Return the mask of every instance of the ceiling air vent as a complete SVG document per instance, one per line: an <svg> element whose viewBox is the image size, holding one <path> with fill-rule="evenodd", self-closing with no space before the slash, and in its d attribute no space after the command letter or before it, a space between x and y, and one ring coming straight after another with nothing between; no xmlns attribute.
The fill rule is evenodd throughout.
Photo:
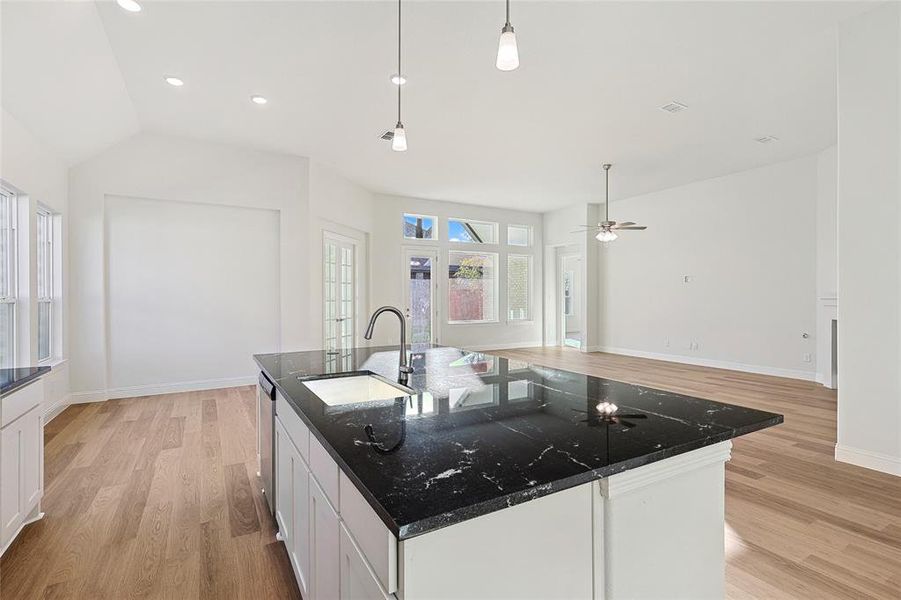
<svg viewBox="0 0 901 600"><path fill-rule="evenodd" d="M661 110L670 113L678 113L683 111L687 109L687 105L684 104L677 101L673 101L660 107Z"/></svg>
<svg viewBox="0 0 901 600"><path fill-rule="evenodd" d="M762 144L768 144L773 143L779 141L778 137L771 135L766 135L761 137L755 138L755 141Z"/></svg>
<svg viewBox="0 0 901 600"><path fill-rule="evenodd" d="M390 141L394 140L393 139L394 134L393 129L391 130L387 130L378 137L382 140L389 141Z"/></svg>

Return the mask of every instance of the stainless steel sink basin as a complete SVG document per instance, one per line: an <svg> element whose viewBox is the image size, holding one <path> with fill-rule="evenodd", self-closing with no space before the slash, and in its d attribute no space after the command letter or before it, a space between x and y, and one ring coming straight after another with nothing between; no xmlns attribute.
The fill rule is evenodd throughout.
<svg viewBox="0 0 901 600"><path fill-rule="evenodd" d="M394 399L411 395L411 391L398 385L390 384L377 377L370 375L338 377L314 380L303 382L305 386L323 401L327 406L337 406L355 403Z"/></svg>

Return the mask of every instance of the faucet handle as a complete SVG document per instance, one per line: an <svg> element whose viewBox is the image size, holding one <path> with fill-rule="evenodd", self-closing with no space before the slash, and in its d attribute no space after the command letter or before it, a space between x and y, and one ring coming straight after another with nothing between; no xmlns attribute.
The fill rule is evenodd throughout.
<svg viewBox="0 0 901 600"><path fill-rule="evenodd" d="M399 372L402 373L407 374L411 374L415 371L412 367L404 365L399 367Z"/></svg>

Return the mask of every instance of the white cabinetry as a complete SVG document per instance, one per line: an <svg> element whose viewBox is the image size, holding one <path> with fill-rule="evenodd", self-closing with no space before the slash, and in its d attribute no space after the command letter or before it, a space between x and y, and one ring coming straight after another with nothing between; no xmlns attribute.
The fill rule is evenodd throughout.
<svg viewBox="0 0 901 600"><path fill-rule="evenodd" d="M384 600L391 598L383 591L376 574L366 560L362 552L342 523L340 529L340 600Z"/></svg>
<svg viewBox="0 0 901 600"><path fill-rule="evenodd" d="M43 383L39 380L5 397L0 402L0 555L7 549L23 526L41 517L40 503L43 493L43 417L41 411L41 403L43 396Z"/></svg>
<svg viewBox="0 0 901 600"><path fill-rule="evenodd" d="M377 599L394 598L385 590L395 591L397 578L397 541L360 495L339 471L337 464L284 399L277 396L275 435L276 457L276 516L280 536L286 546L301 594L311 600Z"/></svg>
<svg viewBox="0 0 901 600"><path fill-rule="evenodd" d="M325 493L315 479L311 477L310 496L310 528L311 578L311 599L331 600L339 597L339 571L340 559L339 555L340 523L338 514L328 500Z"/></svg>

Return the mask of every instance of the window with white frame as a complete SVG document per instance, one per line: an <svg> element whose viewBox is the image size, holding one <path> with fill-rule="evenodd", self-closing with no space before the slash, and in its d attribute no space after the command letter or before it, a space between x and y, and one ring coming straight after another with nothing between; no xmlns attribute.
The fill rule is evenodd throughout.
<svg viewBox="0 0 901 600"><path fill-rule="evenodd" d="M511 246L530 247L532 238L532 229L530 226L518 225L508 225L507 230L507 244Z"/></svg>
<svg viewBox="0 0 901 600"><path fill-rule="evenodd" d="M448 292L448 322L455 323L493 322L497 320L498 255L494 253L450 251L448 263L449 267Z"/></svg>
<svg viewBox="0 0 901 600"><path fill-rule="evenodd" d="M437 217L409 214L403 214L403 238L408 239L433 240L437 239L436 232Z"/></svg>
<svg viewBox="0 0 901 600"><path fill-rule="evenodd" d="M0 367L7 368L15 366L16 330L16 204L14 194L5 190L0 189Z"/></svg>
<svg viewBox="0 0 901 600"><path fill-rule="evenodd" d="M38 352L38 361L51 359L53 343L53 283L54 279L53 216L47 209L39 208L37 212L37 242L36 246L37 262Z"/></svg>
<svg viewBox="0 0 901 600"><path fill-rule="evenodd" d="M448 220L448 241L453 242L483 244L497 244L498 230L498 224L496 223L452 218Z"/></svg>
<svg viewBox="0 0 901 600"><path fill-rule="evenodd" d="M507 289L508 321L531 320L531 290L532 268L532 257L528 255L509 254L507 258Z"/></svg>

